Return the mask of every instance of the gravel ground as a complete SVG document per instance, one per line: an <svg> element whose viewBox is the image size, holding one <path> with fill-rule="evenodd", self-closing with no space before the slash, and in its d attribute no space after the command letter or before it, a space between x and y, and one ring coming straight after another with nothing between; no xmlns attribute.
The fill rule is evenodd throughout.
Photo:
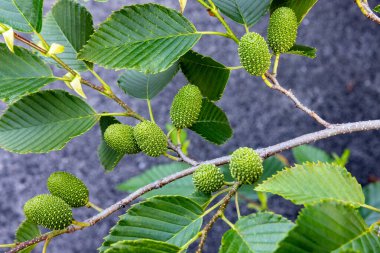
<svg viewBox="0 0 380 253"><path fill-rule="evenodd" d="M291 88L302 101L330 122L337 123L380 118L380 107L374 107L379 100L380 90L379 52L380 28L365 18L352 2L336 1L320 1L308 16L301 27L298 42L318 48L318 57L314 60L296 56L281 57L279 79L285 87ZM35 195L46 192L45 182L50 173L57 170L68 170L83 179L90 189L92 201L104 207L122 198L125 194L115 190L114 186L126 179L140 173L158 162L164 163L165 159L154 160L141 155L123 160L114 172L105 175L97 159L96 150L99 143L99 129L96 127L87 134L70 142L63 151L38 155L17 155L0 150L0 243L12 242L15 229L23 219L22 207L25 201ZM251 77L241 69L232 73L230 81L223 98L219 104L226 112L234 129L234 137L225 145L218 147L207 143L197 136L192 134L192 155L201 160L216 157L230 152L240 146L265 147L321 128L316 123L295 108L287 98L268 89L259 79ZM358 179L360 183L367 184L369 176L380 176L378 165L380 142L380 132L371 132L331 138L317 143L319 147L339 153L346 148L351 149L352 155L348 168ZM95 252L109 229L117 220L117 215L113 215L110 219L101 222L91 229L87 229L74 235L64 235L55 239L49 247L49 252ZM195 49L203 54L211 56L229 66L239 65L236 50L236 45L225 39L217 37L204 37ZM168 120L169 105L176 91L187 81L180 74L167 89L152 102L158 122L162 127ZM185 14L196 24L198 30L209 30L222 29L218 22L208 17L195 1L190 1ZM108 4L86 3L97 23L106 18L112 11L116 10L127 1L111 0ZM290 218L294 218L298 210L295 206L279 198L272 198L269 205L272 209ZM86 90L89 97L89 103L99 111L116 111L119 107L91 91ZM217 242L226 227L219 221L207 244L206 252L217 252ZM131 106L147 116L144 103L131 98L119 92L122 98L126 99ZM100 74L110 83L115 84L118 74L110 71L100 70ZM94 214L91 210L80 210L75 213L76 219L83 219ZM267 17L261 22L251 30L265 34ZM158 1L172 7L176 7L177 1ZM241 36L245 30L233 24L234 29ZM46 7L50 7L53 1L46 0ZM230 215L233 220L233 210L229 210ZM147 1L129 1L142 3ZM61 83L54 87L63 87ZM249 210L242 210L246 215Z"/></svg>

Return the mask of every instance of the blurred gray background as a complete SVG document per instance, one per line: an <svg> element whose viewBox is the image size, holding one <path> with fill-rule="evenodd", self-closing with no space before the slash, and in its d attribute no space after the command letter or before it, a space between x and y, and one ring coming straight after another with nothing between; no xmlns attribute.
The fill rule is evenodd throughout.
<svg viewBox="0 0 380 253"><path fill-rule="evenodd" d="M380 26L366 19L352 1L319 1L300 27L298 42L318 48L318 57L313 60L297 56L282 57L280 64L279 79L285 88L291 88L304 103L332 123L339 123L380 118L380 77L379 64ZM24 218L22 208L25 201L37 194L46 193L45 182L50 173L59 170L65 170L73 173L82 179L89 187L91 200L104 208L127 195L116 190L114 186L128 178L140 173L154 164L169 162L163 158L156 160L141 155L125 158L113 172L105 174L98 161L96 151L100 138L99 128L95 127L88 133L72 141L62 151L39 155L17 155L0 150L0 244L13 242L15 229ZM207 143L194 134L190 134L191 140L190 154L197 159L202 160L224 155L241 146L264 147L307 133L321 129L316 123L298 109L284 96L267 88L259 79L250 76L242 70L233 71L223 99L218 103L228 115L234 130L234 136L228 143L220 147ZM339 153L346 148L351 149L352 153L348 168L358 179L360 183L366 184L369 177L380 176L379 164L380 132L370 132L336 137L316 143L327 151ZM95 227L70 235L64 235L54 239L49 248L49 252L96 252L104 237L123 212L119 212L108 219L99 223ZM224 38L205 35L195 49L203 54L211 56L228 66L239 65L236 44ZM157 121L162 126L169 121L168 113L171 101L177 90L187 82L180 73L171 84L152 102ZM209 17L196 1L189 1L185 14L195 24L198 30L223 30L216 19ZM110 3L85 3L92 13L96 24L103 20L113 11L126 4L149 2L147 1L132 1L110 0ZM121 93L115 85L119 73L99 69L99 73L109 82L123 99L140 113L148 117L145 102L136 100ZM119 111L118 105L86 88L90 104L99 111ZM299 209L281 198L272 198L269 205L272 209L293 219ZM206 252L217 252L217 242L226 227L219 221L206 247ZM89 210L75 211L75 217L80 220L93 215L95 211ZM268 17L250 30L265 34ZM157 2L177 9L178 1L166 0ZM240 37L244 31L241 27L228 20ZM45 0L46 10L53 4L53 0ZM63 82L52 86L58 88L65 88ZM235 219L233 210L229 210L231 219ZM374 7L379 1L371 1ZM244 209L245 214L250 212Z"/></svg>

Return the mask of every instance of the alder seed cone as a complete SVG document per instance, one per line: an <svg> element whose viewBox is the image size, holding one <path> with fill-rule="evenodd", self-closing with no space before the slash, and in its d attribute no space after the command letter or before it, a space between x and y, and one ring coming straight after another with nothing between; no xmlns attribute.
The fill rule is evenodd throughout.
<svg viewBox="0 0 380 253"><path fill-rule="evenodd" d="M108 146L114 150L119 153L126 154L135 154L140 152L141 151L139 147L138 146L133 134L133 127L129 126L130 125L118 124L113 124L108 127L104 133L104 139Z"/></svg>
<svg viewBox="0 0 380 253"><path fill-rule="evenodd" d="M133 132L136 140L139 147L143 152L149 156L153 157L157 157L166 153L167 149L167 139L164 133L158 125L150 121L143 121L136 125Z"/></svg>
<svg viewBox="0 0 380 253"><path fill-rule="evenodd" d="M271 48L275 54L279 54L287 52L296 42L298 25L297 19L296 15L292 9L287 7L280 7L273 12L270 18L268 29L268 41Z"/></svg>
<svg viewBox="0 0 380 253"><path fill-rule="evenodd" d="M31 222L49 229L54 230L58 230L63 229L71 225L73 220L72 211L69 205L63 200L58 197L48 194L41 194L43 195L38 195L27 201L24 206L24 212L27 219Z"/></svg>
<svg viewBox="0 0 380 253"><path fill-rule="evenodd" d="M60 198L66 202L69 206L75 208L84 206L88 204L89 200L89 192L87 187L80 179L69 173L61 171L59 171L51 174L47 181L47 187L51 194Z"/></svg>
<svg viewBox="0 0 380 253"><path fill-rule="evenodd" d="M264 38L260 35L253 32L246 33L246 34L240 39L238 51L241 63L248 73L255 76L261 76L270 68L271 62L271 55L267 44Z"/></svg>
<svg viewBox="0 0 380 253"><path fill-rule="evenodd" d="M201 165L197 168L193 174L193 182L197 190L208 194L214 192L218 190L223 186L224 182L224 176L220 170L219 168L214 165L210 164L205 164L207 165Z"/></svg>
<svg viewBox="0 0 380 253"><path fill-rule="evenodd" d="M230 168L231 174L236 180L245 184L252 184L256 182L260 177L263 173L263 167L262 160L258 153L252 149L247 147L243 147L234 151L231 157L230 164Z"/></svg>
<svg viewBox="0 0 380 253"><path fill-rule="evenodd" d="M194 85L188 84L180 89L174 98L173 101L170 112L170 116L174 126L178 129L181 129L190 127L197 121L202 105L202 99L203 97L198 87Z"/></svg>

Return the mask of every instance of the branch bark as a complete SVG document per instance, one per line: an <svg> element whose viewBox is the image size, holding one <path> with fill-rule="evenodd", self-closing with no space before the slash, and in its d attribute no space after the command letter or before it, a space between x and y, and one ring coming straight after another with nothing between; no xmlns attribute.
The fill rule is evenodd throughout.
<svg viewBox="0 0 380 253"><path fill-rule="evenodd" d="M374 13L369 5L367 0L354 0L355 2L358 6L363 14L369 19L379 24L380 24L380 17L378 16Z"/></svg>
<svg viewBox="0 0 380 253"><path fill-rule="evenodd" d="M271 89L281 92L292 100L296 107L308 114L311 117L320 124L327 128L331 128L332 124L323 119L315 112L310 109L299 101L297 97L295 96L291 90L288 90L281 86L275 76L269 73L266 73L265 76L269 79L270 79L273 85L272 85Z"/></svg>
<svg viewBox="0 0 380 253"><path fill-rule="evenodd" d="M380 130L380 120L371 120L369 121L365 121L333 125L330 128L300 136L296 138L268 147L259 149L256 150L263 159L273 155L295 147L301 145L314 142L320 140L339 135L374 130ZM142 187L116 203L107 208L102 212L86 220L91 226L108 217L117 211L123 208L144 194L155 189L158 189L176 180L192 174L200 164L207 164L222 165L228 163L230 160L230 156L224 156L218 158L202 162L197 165L182 171L161 179ZM8 253L15 253L27 247L45 240L52 235L57 236L66 233L71 233L86 228L72 225L65 229L60 231L54 231L43 235L32 240L20 243L15 247L9 250Z"/></svg>

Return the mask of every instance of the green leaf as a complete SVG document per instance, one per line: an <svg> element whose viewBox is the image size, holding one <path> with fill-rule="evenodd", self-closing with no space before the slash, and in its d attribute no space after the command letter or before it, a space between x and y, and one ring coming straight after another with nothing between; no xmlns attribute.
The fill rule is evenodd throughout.
<svg viewBox="0 0 380 253"><path fill-rule="evenodd" d="M189 128L193 131L197 133L207 140L215 144L221 145L227 141L232 135L233 131L231 127L227 117L223 110L221 109L213 103L206 99L203 99L202 104L202 108L199 116L197 121Z"/></svg>
<svg viewBox="0 0 380 253"><path fill-rule="evenodd" d="M6 24L10 26L14 29L24 32L33 32L33 30L40 32L42 25L42 16L43 0L0 0L0 22Z"/></svg>
<svg viewBox="0 0 380 253"><path fill-rule="evenodd" d="M11 152L24 154L27 153L44 153L61 149L65 146L67 142L91 129L98 119L96 112L83 100L64 91L58 90L43 91L22 97L21 99L10 105L0 119L0 147Z"/></svg>
<svg viewBox="0 0 380 253"><path fill-rule="evenodd" d="M144 240L124 241L120 241L114 244L112 244L112 247L105 252L108 253L125 253L129 252L140 253L176 253L180 252L181 249L177 246L163 242L146 239L142 239Z"/></svg>
<svg viewBox="0 0 380 253"><path fill-rule="evenodd" d="M335 164L321 163L305 163L305 164L292 167L279 172L255 188L256 191L268 192L279 195L297 204L312 204L312 203L324 200L333 200L351 204L358 207L364 203L364 195L361 186L357 181L346 169Z"/></svg>
<svg viewBox="0 0 380 253"><path fill-rule="evenodd" d="M228 81L230 74L230 70L222 64L209 57L204 56L192 50L188 52L181 58L180 63L181 69L184 74L191 84L198 86L204 96L213 101L221 99Z"/></svg>
<svg viewBox="0 0 380 253"><path fill-rule="evenodd" d="M267 12L269 8L271 0L214 0L215 5L227 16L236 22L243 24L249 27L257 23Z"/></svg>
<svg viewBox="0 0 380 253"><path fill-rule="evenodd" d="M152 99L162 91L169 83L177 73L179 69L179 65L176 61L171 67L164 71L156 74L147 74L133 70L128 70L121 75L118 81L119 87L126 93L134 97L142 99Z"/></svg>
<svg viewBox="0 0 380 253"><path fill-rule="evenodd" d="M238 220L233 229L228 230L223 236L219 253L237 253L235 252L243 253L266 252L273 252L278 247L278 243L286 236L288 231L293 227L293 223L282 216L272 213L266 212L261 213L257 213L246 216Z"/></svg>
<svg viewBox="0 0 380 253"><path fill-rule="evenodd" d="M14 100L26 94L34 92L45 86L47 84L56 80L50 68L38 57L26 49L19 47L14 47L14 53L10 52L6 45L1 43L0 46L0 99L5 101Z"/></svg>
<svg viewBox="0 0 380 253"><path fill-rule="evenodd" d="M124 154L118 153L108 146L104 140L104 133L109 125L121 123L115 118L110 116L104 116L100 118L100 123L99 121L102 137L101 142L97 150L99 159L102 165L105 169L108 172L112 171L117 165L124 156Z"/></svg>
<svg viewBox="0 0 380 253"><path fill-rule="evenodd" d="M376 182L376 183L369 184L363 188L364 196L365 196L366 204L378 208L380 208L380 182ZM360 211L361 214L367 223L368 224L370 225L374 223L379 220L380 220L380 213L375 212L370 210L366 208L361 208Z"/></svg>
<svg viewBox="0 0 380 253"><path fill-rule="evenodd" d="M334 202L323 202L312 206L308 206L303 209L298 217L295 227L289 232L287 237L280 243L280 246L276 253L306 253L311 252L328 253L354 238L365 231L366 231L367 227L364 221L356 209L350 206Z"/></svg>
<svg viewBox="0 0 380 253"><path fill-rule="evenodd" d="M333 253L339 253L344 250L352 249L357 251L361 253L371 253L380 252L380 239L376 232L374 231L366 231L342 246L332 252Z"/></svg>
<svg viewBox="0 0 380 253"><path fill-rule="evenodd" d="M295 44L294 46L290 48L288 52L286 52L286 54L290 54L304 56L313 59L316 57L317 49L315 48L303 45Z"/></svg>
<svg viewBox="0 0 380 253"><path fill-rule="evenodd" d="M270 7L270 13L271 13L276 9L284 6L293 9L297 17L298 23L301 23L303 19L317 2L319 0L273 0Z"/></svg>
<svg viewBox="0 0 380 253"><path fill-rule="evenodd" d="M292 149L292 152L295 159L297 163L312 162L332 162L333 160L330 155L321 149L315 147L310 145L303 145Z"/></svg>
<svg viewBox="0 0 380 253"><path fill-rule="evenodd" d="M266 180L278 172L284 169L285 165L282 161L275 156L273 156L264 160L263 164L264 170L262 176L261 176L256 184L259 184Z"/></svg>
<svg viewBox="0 0 380 253"><path fill-rule="evenodd" d="M49 13L45 16L43 28L41 34L49 44L56 43L63 45L65 49L63 53L59 54L59 57L68 65L72 68L78 71L85 71L92 65L77 59L77 54L89 39L91 34L93 34L93 22L91 14L84 7L72 0L59 0L53 7Z"/></svg>
<svg viewBox="0 0 380 253"><path fill-rule="evenodd" d="M184 54L194 46L201 36L190 22L178 12L160 5L155 4L130 5L114 13L102 24L79 54L80 58L96 63L107 68L121 69L126 68L154 74L166 70L172 65Z"/></svg>
<svg viewBox="0 0 380 253"><path fill-rule="evenodd" d="M110 234L106 237L102 246L99 250L103 253L113 243L124 240L150 239L169 243L181 247L199 231L202 224L202 216L203 210L198 204L187 198L180 196L157 196L135 205L127 211L125 215L121 216L117 224L111 229Z"/></svg>
<svg viewBox="0 0 380 253"><path fill-rule="evenodd" d="M182 163L168 163L170 164L159 165L153 167L141 174L132 178L131 178L117 186L117 190L123 191L132 192L144 186L157 180L162 178L184 170L190 167L186 164ZM164 186L164 187L149 192L143 195L143 197L148 198L153 196L162 195L176 195L187 196L192 194L195 190L193 185L191 176L187 176Z"/></svg>
<svg viewBox="0 0 380 253"><path fill-rule="evenodd" d="M38 225L35 224L25 220L19 226L16 231L16 238L15 242L18 243L28 241L33 239L41 235ZM28 253L30 252L35 248L36 244L31 246L30 246L19 252L24 253Z"/></svg>
<svg viewBox="0 0 380 253"><path fill-rule="evenodd" d="M380 4L378 5L375 7L374 7L373 11L378 12L376 13L380 13Z"/></svg>

